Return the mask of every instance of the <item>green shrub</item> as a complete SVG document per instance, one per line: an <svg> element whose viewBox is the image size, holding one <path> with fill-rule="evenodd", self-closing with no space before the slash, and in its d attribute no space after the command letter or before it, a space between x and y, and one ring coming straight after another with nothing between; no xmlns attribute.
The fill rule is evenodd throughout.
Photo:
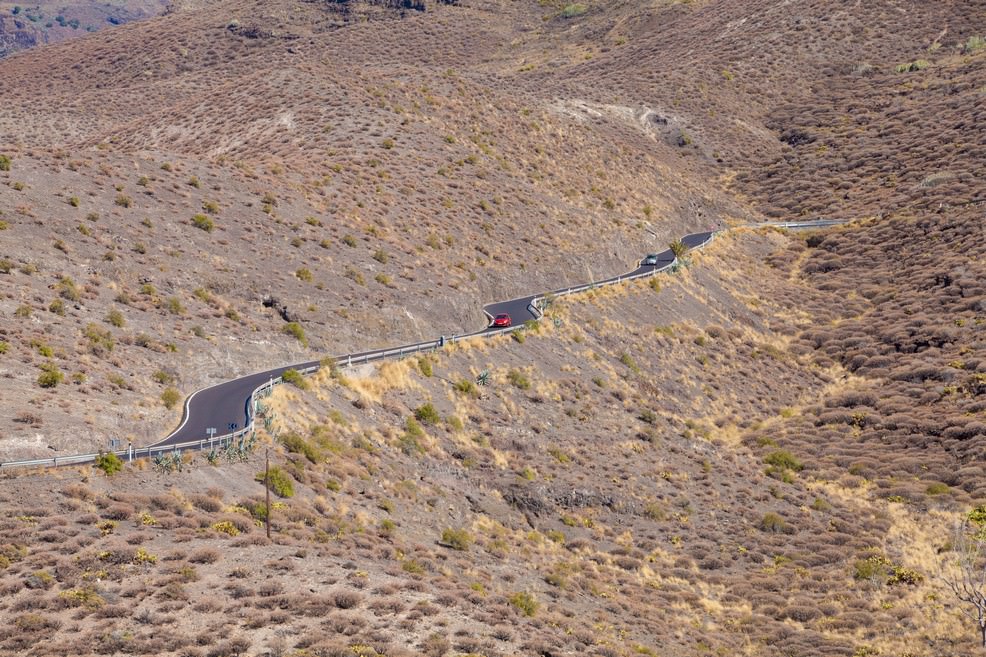
<svg viewBox="0 0 986 657"><path fill-rule="evenodd" d="M423 574L425 570L424 566L419 562L413 559L409 559L402 562L401 566L403 571L412 574Z"/></svg>
<svg viewBox="0 0 986 657"><path fill-rule="evenodd" d="M296 277L300 280L306 282L311 282L313 279L313 273L308 269L303 267L298 269L295 273Z"/></svg>
<svg viewBox="0 0 986 657"><path fill-rule="evenodd" d="M388 262L389 258L388 254L382 249L377 249L372 257L375 260L382 264L386 264Z"/></svg>
<svg viewBox="0 0 986 657"><path fill-rule="evenodd" d="M768 512L763 517L760 523L760 528L764 531L774 533L782 533L788 531L788 525L781 516L776 513Z"/></svg>
<svg viewBox="0 0 986 657"><path fill-rule="evenodd" d="M96 458L94 463L95 467L103 471L105 475L110 476L118 472L122 469L123 465L122 461L112 452L101 452Z"/></svg>
<svg viewBox="0 0 986 657"><path fill-rule="evenodd" d="M318 463L322 460L322 456L319 450L313 445L298 434L294 432L290 432L280 437L280 441L289 452L301 454L309 461L314 464Z"/></svg>
<svg viewBox="0 0 986 657"><path fill-rule="evenodd" d="M438 424L441 420L441 416L432 404L428 403L417 408L414 412L415 418L424 425L431 426Z"/></svg>
<svg viewBox="0 0 986 657"><path fill-rule="evenodd" d="M0 341L0 354L4 354L8 352L10 348L10 344L5 341Z"/></svg>
<svg viewBox="0 0 986 657"><path fill-rule="evenodd" d="M462 393L474 396L478 395L478 391L474 383L467 379L463 379L457 382L456 382L454 386L456 390Z"/></svg>
<svg viewBox="0 0 986 657"><path fill-rule="evenodd" d="M192 222L193 226L203 231L211 233L214 229L214 221L209 217L203 214L197 214L192 217Z"/></svg>
<svg viewBox="0 0 986 657"><path fill-rule="evenodd" d="M280 497L284 498L288 498L292 497L294 493L293 486L293 480L289 474L277 466L272 466L269 470L269 476L267 480L267 486L271 492ZM255 475L255 481L263 483L265 479L265 472L260 472Z"/></svg>
<svg viewBox="0 0 986 657"><path fill-rule="evenodd" d="M308 343L304 329L298 322L289 322L282 327L282 332L293 337L304 346L307 347Z"/></svg>
<svg viewBox="0 0 986 657"><path fill-rule="evenodd" d="M536 599L531 593L525 592L518 592L511 595L508 599L509 603L526 616L533 617L537 612L539 605Z"/></svg>
<svg viewBox="0 0 986 657"><path fill-rule="evenodd" d="M455 550L463 551L468 550L472 543L473 539L469 532L464 529L458 529L446 528L442 534L440 544L444 546L449 547Z"/></svg>
<svg viewBox="0 0 986 657"><path fill-rule="evenodd" d="M91 352L96 355L101 355L102 353L112 351L116 342L109 330L102 330L97 324L90 322L83 331L83 335L88 339Z"/></svg>
<svg viewBox="0 0 986 657"><path fill-rule="evenodd" d="M126 195L120 194L115 198L115 204L121 207L127 208L131 207L132 203L132 199Z"/></svg>
<svg viewBox="0 0 986 657"><path fill-rule="evenodd" d="M54 388L64 380L64 375L58 367L53 361L49 361L41 365L42 373L38 376L37 383L41 388Z"/></svg>
<svg viewBox="0 0 986 657"><path fill-rule="evenodd" d="M940 482L935 482L927 486L926 490L926 494L934 496L941 495L949 493L951 489L947 484Z"/></svg>
<svg viewBox="0 0 986 657"><path fill-rule="evenodd" d="M640 374L641 371L635 360L633 358L628 352L623 352L620 357L620 362L623 364L636 374Z"/></svg>
<svg viewBox="0 0 986 657"><path fill-rule="evenodd" d="M507 378L510 383L519 389L524 390L528 390L531 386L530 382L523 372L513 369L508 372Z"/></svg>
<svg viewBox="0 0 986 657"><path fill-rule="evenodd" d="M11 163L12 161L10 157L6 155L0 155L0 171L11 171Z"/></svg>
<svg viewBox="0 0 986 657"><path fill-rule="evenodd" d="M170 313L176 315L185 315L185 308L178 297L173 296L168 298L166 305L167 308Z"/></svg>
<svg viewBox="0 0 986 657"><path fill-rule="evenodd" d="M983 526L986 525L986 504L983 504L976 507L969 512L968 517L969 521L979 526Z"/></svg>
<svg viewBox="0 0 986 657"><path fill-rule="evenodd" d="M576 3L567 5L563 8L560 14L563 18L571 18L579 16L583 14L588 10L586 4Z"/></svg>
<svg viewBox="0 0 986 657"><path fill-rule="evenodd" d="M308 383L300 372L294 369L288 369L283 372L281 376L283 382L290 384L302 390L306 390L310 387Z"/></svg>
<svg viewBox="0 0 986 657"><path fill-rule="evenodd" d="M234 537L240 534L240 530L231 522L226 520L224 521L220 521L215 523L211 526L214 531L225 534L229 536ZM261 474L261 482L262 480L262 473Z"/></svg>
<svg viewBox="0 0 986 657"><path fill-rule="evenodd" d="M64 316L66 313L65 306L64 302L60 299L56 298L49 305L48 310L53 313L60 316Z"/></svg>
<svg viewBox="0 0 986 657"><path fill-rule="evenodd" d="M114 309L107 314L106 321L115 327L122 328L125 324L125 319L123 314L118 310Z"/></svg>
<svg viewBox="0 0 986 657"><path fill-rule="evenodd" d="M73 279L67 276L62 276L55 287L61 297L72 302L78 302L81 298L81 293Z"/></svg>
<svg viewBox="0 0 986 657"><path fill-rule="evenodd" d="M986 47L986 38L979 36L970 36L964 45L963 49L966 54L971 54L985 47Z"/></svg>
<svg viewBox="0 0 986 657"><path fill-rule="evenodd" d="M158 383L164 385L170 385L175 381L175 377L171 374L163 370L159 370L153 373L151 378Z"/></svg>
<svg viewBox="0 0 986 657"><path fill-rule="evenodd" d="M764 458L764 462L769 465L784 469L795 471L801 471L804 467L802 463L795 458L791 453L785 450L777 450L770 453Z"/></svg>
<svg viewBox="0 0 986 657"><path fill-rule="evenodd" d="M167 387L161 394L161 400L165 407L170 410L182 399L181 393L175 387Z"/></svg>
<svg viewBox="0 0 986 657"><path fill-rule="evenodd" d="M433 367L431 362L427 357L423 357L418 359L418 365L419 369L424 376L429 377L433 377Z"/></svg>

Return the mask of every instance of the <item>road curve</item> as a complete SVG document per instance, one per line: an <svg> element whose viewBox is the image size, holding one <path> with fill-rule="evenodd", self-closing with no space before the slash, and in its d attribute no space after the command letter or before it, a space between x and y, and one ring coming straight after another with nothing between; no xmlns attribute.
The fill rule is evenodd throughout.
<svg viewBox="0 0 986 657"><path fill-rule="evenodd" d="M287 369L314 370L320 366L320 361L310 361L304 363L288 365L245 376L196 391L186 399L182 421L178 428L162 440L150 446L155 448L188 443L194 441L208 441L212 428L214 436L224 436L249 426L252 412L251 404L254 391L277 378ZM486 305L483 310L490 318L499 313L509 313L515 326L530 320L537 320L540 316L534 305L535 300L547 296L568 293L574 288L563 288L546 293L536 294ZM658 264L642 266L618 276L591 282L585 285L606 285L631 277L641 276L668 268L675 262L675 255L669 249L658 254ZM700 248L713 239L714 232L709 231L686 235L681 241L690 249ZM380 355L381 349L334 358L338 363L357 362L366 357ZM388 349L413 353L417 347L432 345L432 341ZM461 337L469 337L497 331L492 327L488 326Z"/></svg>
<svg viewBox="0 0 986 657"><path fill-rule="evenodd" d="M215 441L231 441L246 434L252 426L252 403L255 391L267 386L287 369L295 369L304 373L314 372L327 360L323 359L269 369L198 390L186 399L181 424L163 440L146 447L117 451L116 455L127 458L151 457L182 447L208 447L210 443L210 430L214 429ZM580 285L485 305L483 310L489 317L502 312L510 314L516 327L526 321L540 319L540 311L536 308L538 300L552 295L561 296L670 269L675 263L673 252L666 250L658 255L658 264L639 267L625 274ZM327 359L342 365L392 358L440 348L449 339L443 338L396 347L366 351ZM77 454L30 460L2 462L0 468L58 466L92 462L98 454ZM771 226L794 229L816 229L847 223L849 220L824 220L809 222L778 222L739 227ZM709 231L686 235L681 241L691 249L701 248L713 239L715 232ZM472 333L451 338L452 343L459 338L501 334L512 330L487 326Z"/></svg>

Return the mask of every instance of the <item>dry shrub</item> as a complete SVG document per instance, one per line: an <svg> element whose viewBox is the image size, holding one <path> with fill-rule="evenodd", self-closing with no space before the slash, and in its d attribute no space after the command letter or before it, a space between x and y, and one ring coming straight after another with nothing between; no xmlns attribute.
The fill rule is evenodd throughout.
<svg viewBox="0 0 986 657"><path fill-rule="evenodd" d="M204 564L212 564L219 560L221 556L221 552L215 548L209 547L201 548L191 553L188 558L191 563Z"/></svg>

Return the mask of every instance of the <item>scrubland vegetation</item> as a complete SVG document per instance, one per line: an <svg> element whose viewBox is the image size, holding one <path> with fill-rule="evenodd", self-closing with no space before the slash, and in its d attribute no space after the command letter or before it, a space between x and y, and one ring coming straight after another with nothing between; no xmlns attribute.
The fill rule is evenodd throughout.
<svg viewBox="0 0 986 657"><path fill-rule="evenodd" d="M2 60L0 74L0 458L106 449L109 437L150 444L178 423L184 395L205 385L270 366L467 330L482 324L481 303L612 274L687 232L765 219L843 218L856 223L819 233L745 229L726 233L672 274L552 301L545 322L490 341L467 340L430 354L369 367L326 368L310 378L291 371L271 399L258 444L272 451L269 477L259 450L244 461L188 452L158 463L124 463L104 452L91 467L0 474L0 653L23 655L115 654L228 656L727 655L937 656L981 654L981 638L955 583L978 568L986 501L986 386L982 123L986 29L974 3L912 3L901 13L871 2L421 3L224 0L175 6L169 16Z"/></svg>

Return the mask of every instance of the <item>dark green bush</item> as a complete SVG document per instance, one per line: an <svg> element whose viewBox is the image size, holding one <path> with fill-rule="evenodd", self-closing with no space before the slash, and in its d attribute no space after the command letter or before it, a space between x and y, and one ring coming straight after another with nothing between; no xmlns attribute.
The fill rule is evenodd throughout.
<svg viewBox="0 0 986 657"><path fill-rule="evenodd" d="M302 390L306 390L310 387L308 383L300 372L294 369L288 369L283 372L281 376L283 382L290 384Z"/></svg>
<svg viewBox="0 0 986 657"><path fill-rule="evenodd" d="M473 539L469 532L463 528L458 529L446 528L443 532L440 544L447 547L457 550L462 551L468 550L473 541Z"/></svg>
<svg viewBox="0 0 986 657"><path fill-rule="evenodd" d="M288 498L292 497L294 493L293 486L293 480L289 474L277 466L272 466L269 470L268 487L271 492L280 497L284 498ZM255 480L261 483L265 481L265 473L262 471L255 475Z"/></svg>
<svg viewBox="0 0 986 657"><path fill-rule="evenodd" d="M417 408L414 412L415 418L424 425L431 426L438 424L441 420L441 416L431 403L427 403Z"/></svg>
<svg viewBox="0 0 986 657"><path fill-rule="evenodd" d="M784 450L777 450L770 453L764 458L764 462L769 465L794 471L801 471L804 467L802 463L788 451Z"/></svg>
<svg viewBox="0 0 986 657"><path fill-rule="evenodd" d="M212 232L214 229L214 221L206 215L202 214L197 214L192 217L192 222L193 226L206 232Z"/></svg>
<svg viewBox="0 0 986 657"><path fill-rule="evenodd" d="M96 458L94 463L96 468L102 470L107 476L111 476L122 469L123 463L114 453L110 452L100 453Z"/></svg>
<svg viewBox="0 0 986 657"><path fill-rule="evenodd" d="M289 322L282 327L282 332L293 337L299 341L302 345L307 346L308 344L304 329L298 322Z"/></svg>
<svg viewBox="0 0 986 657"><path fill-rule="evenodd" d="M301 454L305 456L311 463L319 463L322 459L321 452L313 445L298 434L294 432L290 432L280 437L281 442L289 452Z"/></svg>
<svg viewBox="0 0 986 657"><path fill-rule="evenodd" d="M64 375L58 367L53 361L49 361L41 365L42 373L38 376L37 383L41 388L54 388L64 380Z"/></svg>

